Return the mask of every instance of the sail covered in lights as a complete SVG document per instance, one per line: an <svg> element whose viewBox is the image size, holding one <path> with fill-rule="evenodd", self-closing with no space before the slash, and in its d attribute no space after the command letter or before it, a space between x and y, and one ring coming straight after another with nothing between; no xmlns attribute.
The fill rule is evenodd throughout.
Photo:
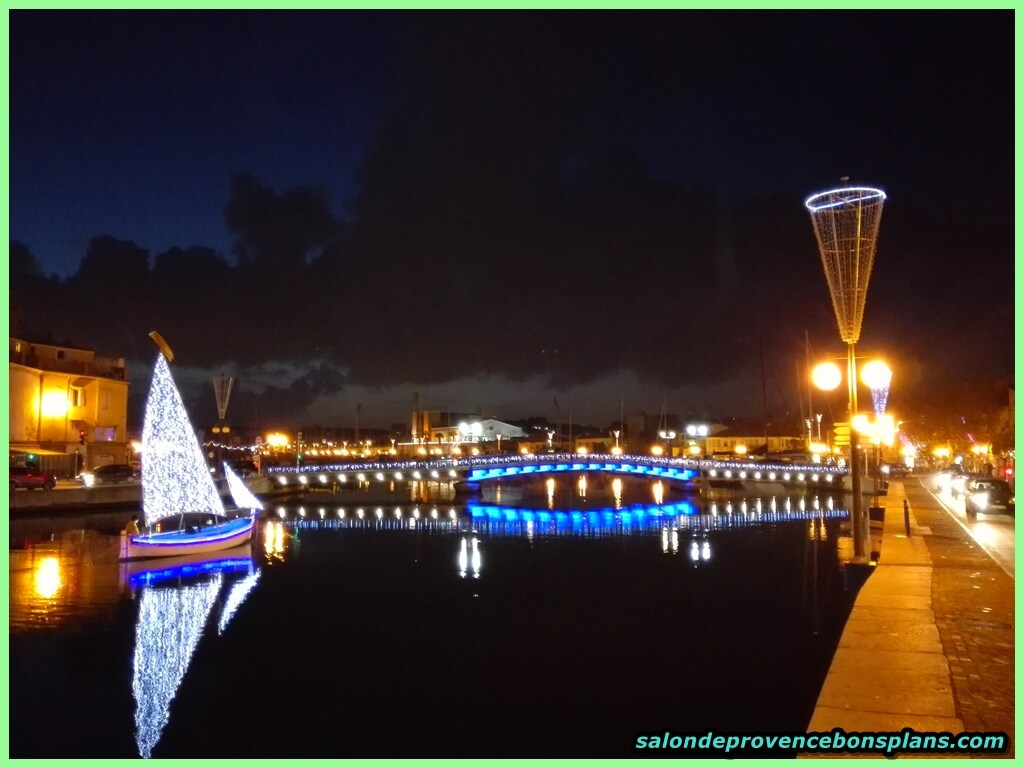
<svg viewBox="0 0 1024 768"><path fill-rule="evenodd" d="M245 485L243 482L226 462L223 466L229 490L236 507L240 509L263 510L263 505Z"/></svg>
<svg viewBox="0 0 1024 768"><path fill-rule="evenodd" d="M132 687L136 705L135 719L137 748L141 757L149 758L169 719L171 703L187 671L221 587L223 575L219 573L205 583L170 588L143 587L136 630Z"/></svg>
<svg viewBox="0 0 1024 768"><path fill-rule="evenodd" d="M149 395L146 402L143 432L143 464L142 469L143 509L146 524L152 524L166 517L188 513L224 514L223 506L180 395L175 385L165 356L158 352Z"/></svg>

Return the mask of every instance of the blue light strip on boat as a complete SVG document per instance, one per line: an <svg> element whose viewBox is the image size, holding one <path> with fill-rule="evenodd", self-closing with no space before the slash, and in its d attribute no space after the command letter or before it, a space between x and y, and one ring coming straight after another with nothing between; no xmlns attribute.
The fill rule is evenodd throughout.
<svg viewBox="0 0 1024 768"><path fill-rule="evenodd" d="M251 517L243 520L244 524L240 526L234 520L217 527L223 531L213 536L198 536L194 534L179 532L161 533L151 537L142 534L130 537L131 545L139 547L181 547L221 541L238 535L247 531L252 528L255 519ZM222 529L230 527L226 532Z"/></svg>

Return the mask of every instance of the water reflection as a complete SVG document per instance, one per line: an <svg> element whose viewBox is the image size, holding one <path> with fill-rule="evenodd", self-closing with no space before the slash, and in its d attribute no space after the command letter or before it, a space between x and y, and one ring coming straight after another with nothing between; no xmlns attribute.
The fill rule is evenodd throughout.
<svg viewBox="0 0 1024 768"><path fill-rule="evenodd" d="M846 518L847 510L836 508L832 499L773 498L763 505L761 499L702 503L693 499L658 505L631 504L581 510L577 509L532 508L470 503L465 506L465 515L459 516L453 507L441 514L435 506L427 517L420 519L420 509L395 508L390 515L377 508L373 516L367 516L360 507L354 516L342 506L309 521L299 512L299 519L290 518L286 507L278 507L279 520L268 521L265 540L272 535L279 555L283 549L283 527L333 529L410 530L459 533L475 536L523 537L532 542L536 537L565 536L595 537L645 535L659 535L663 553L679 553L679 538L698 537L695 560L705 562L711 560L711 545L704 535L713 532L806 520L818 540L826 540L824 520ZM459 570L467 571L473 539L463 537Z"/></svg>
<svg viewBox="0 0 1024 768"><path fill-rule="evenodd" d="M55 556L48 556L40 559L36 566L34 577L34 586L36 595L48 600L53 598L61 588L60 560Z"/></svg>
<svg viewBox="0 0 1024 768"><path fill-rule="evenodd" d="M136 744L140 756L149 759L170 718L170 706L189 668L192 659L224 587L228 585L219 613L218 635L223 634L232 618L258 582L261 571L256 570L250 550L246 547L203 557L176 558L174 562L162 561L125 564L124 578L139 603L132 668L132 690L135 701Z"/></svg>
<svg viewBox="0 0 1024 768"><path fill-rule="evenodd" d="M463 578L467 575L467 565L471 565L472 569L472 576L479 579L482 565L482 559L479 547L479 541L476 537L472 537L467 546L467 537L462 537L460 541L460 549L458 557L459 572L459 576Z"/></svg>
<svg viewBox="0 0 1024 768"><path fill-rule="evenodd" d="M280 561L284 559L284 544L285 532L283 523L278 520L268 520L265 524L263 533L264 549L267 561L279 560ZM282 507L278 512L279 516L284 516L284 511Z"/></svg>
<svg viewBox="0 0 1024 768"><path fill-rule="evenodd" d="M13 632L46 627L56 629L73 616L84 620L99 619L112 613L122 598L116 567L116 541L111 545L107 537L84 531L78 531L22 549L9 550L9 629Z"/></svg>

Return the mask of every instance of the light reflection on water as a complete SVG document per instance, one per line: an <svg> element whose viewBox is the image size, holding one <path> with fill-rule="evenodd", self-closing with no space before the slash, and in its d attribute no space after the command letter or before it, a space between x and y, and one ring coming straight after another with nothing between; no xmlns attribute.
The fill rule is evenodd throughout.
<svg viewBox="0 0 1024 768"><path fill-rule="evenodd" d="M202 755L214 736L195 730L194 720L223 715L218 702L202 703L185 690L233 690L237 670L219 668L235 647L274 650L304 671L285 692L304 717L320 717L302 702L310 685L320 692L343 678L354 699L337 705L356 733L376 734L374 717L362 718L358 703L384 689L415 697L424 685L450 705L458 697L427 667L359 670L309 650L340 636L353 657L400 649L392 635L414 642L422 635L460 649L448 659L464 676L516 650L516 642L532 648L558 648L564 636L583 654L579 662L540 654L526 677L498 665L486 670L520 707L551 686L559 706L574 704L584 719L609 710L612 693L651 703L645 715L622 727L628 736L645 718L685 712L674 705L677 681L698 673L672 661L664 685L606 668L608 692L592 703L551 681L568 679L585 686L593 663L639 639L691 643L719 660L719 675L726 643L757 632L760 603L750 601L749 579L798 586L804 597L774 588L764 600L778 600L785 617L776 654L806 640L802 615L818 619L835 595L818 590L818 579L835 571L835 535L846 512L829 496L685 498L668 484L660 492L674 501L657 505L656 484L590 483L584 499L576 478L568 479L548 502L545 484L531 506L529 494L503 492L514 504L403 503L325 504L320 500L269 507L251 548L252 563L245 572L204 573L156 585L126 578L123 567L106 559L102 536L87 546L64 537L48 548L11 551L11 633L64 630L67 646L77 653L74 637L84 618L101 627L118 604L131 606L133 632L118 645L132 677L117 684L134 693L136 754ZM735 703L714 703L708 679L699 684L710 697L696 714L679 715L679 727L701 721L705 706L720 719ZM416 719L396 721L398 727L424 732L422 706ZM349 753L314 741L308 756ZM530 755L547 753L542 729L526 730L538 741ZM482 639L449 628L466 617ZM247 694L256 706L273 709L273 699L261 700L251 685ZM780 564L786 559L797 561L797 581ZM731 608L714 621L703 618L717 611L717 601ZM739 676L729 683L745 696L745 679ZM303 756L301 741L291 740L292 755ZM237 736L234 749L260 732ZM491 707L505 706L500 696L486 699ZM653 610L662 598L672 611ZM482 754L478 740L465 748ZM591 738L610 731L594 726ZM247 617L228 627L239 611ZM806 684L812 697L820 682ZM265 658L254 652L248 666ZM21 659L32 658L20 643Z"/></svg>
<svg viewBox="0 0 1024 768"><path fill-rule="evenodd" d="M106 537L79 536L72 541L66 536L25 549L11 550L9 554L9 627L11 632L57 626L70 617L101 621L111 613L121 594L117 573L108 560L105 568L92 567L95 561L102 562L107 545Z"/></svg>

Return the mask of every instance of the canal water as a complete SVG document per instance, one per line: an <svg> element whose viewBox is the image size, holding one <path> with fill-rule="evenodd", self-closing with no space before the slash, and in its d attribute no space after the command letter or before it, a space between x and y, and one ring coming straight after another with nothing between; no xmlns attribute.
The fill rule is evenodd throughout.
<svg viewBox="0 0 1024 768"><path fill-rule="evenodd" d="M638 734L804 731L851 605L840 566L845 510L826 496L754 496L688 497L645 481L612 484L591 477L589 489L570 477L553 485L486 487L471 499L424 493L325 495L268 507L252 546L188 563L117 564L114 535L130 512L12 522L10 561L10 752L13 757L684 757L697 753L641 754L632 749Z"/></svg>

